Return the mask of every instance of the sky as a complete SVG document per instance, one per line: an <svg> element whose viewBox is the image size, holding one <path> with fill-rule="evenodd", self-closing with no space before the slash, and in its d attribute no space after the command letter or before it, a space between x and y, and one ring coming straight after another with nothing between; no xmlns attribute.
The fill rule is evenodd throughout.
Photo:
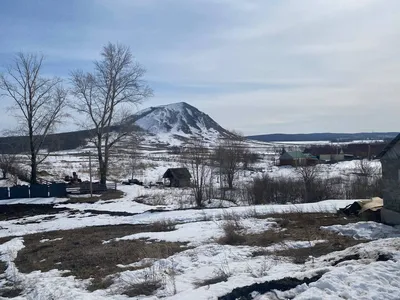
<svg viewBox="0 0 400 300"><path fill-rule="evenodd" d="M400 131L400 17L400 1L396 0L70 0L66 1L46 0L0 0L0 67L9 64L17 51L44 53L46 57L44 72L45 76L58 76L67 80L70 72L76 69L91 71L95 60L100 58L101 48L108 42L125 44L130 47L137 61L147 69L145 78L154 91L154 96L143 103L138 109L184 101L207 113L223 127L239 131L247 135L277 133ZM12 103L3 97L0 101L0 129L11 127L16 122L7 109ZM74 128L72 121L68 121L61 130Z"/></svg>

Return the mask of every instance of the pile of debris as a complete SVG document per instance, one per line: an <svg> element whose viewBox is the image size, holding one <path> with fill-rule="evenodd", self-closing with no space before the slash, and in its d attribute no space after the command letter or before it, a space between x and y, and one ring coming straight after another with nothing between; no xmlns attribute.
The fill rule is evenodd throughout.
<svg viewBox="0 0 400 300"><path fill-rule="evenodd" d="M379 197L374 197L370 199L360 200L355 202L339 210L339 211L347 216L358 216L365 220L379 222L381 221L381 217L380 212L383 206L383 199Z"/></svg>
<svg viewBox="0 0 400 300"><path fill-rule="evenodd" d="M72 174L72 178L70 175L66 175L64 178L64 181L69 182L67 183L72 184L81 183L82 181L78 176L76 172L73 172Z"/></svg>

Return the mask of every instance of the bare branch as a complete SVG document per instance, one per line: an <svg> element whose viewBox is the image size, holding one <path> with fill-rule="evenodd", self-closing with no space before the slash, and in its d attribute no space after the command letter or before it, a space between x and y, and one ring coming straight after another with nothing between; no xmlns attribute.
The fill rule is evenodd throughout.
<svg viewBox="0 0 400 300"><path fill-rule="evenodd" d="M2 96L6 97L12 100L14 104L10 109L14 112L21 129L29 138L29 154L31 169L31 183L36 183L37 166L44 160L38 160L38 155L44 142L49 134L53 133L56 128L61 122L66 115L64 109L67 103L67 91L61 86L61 79L57 78L45 78L40 75L44 59L42 55L19 53L15 57L14 62L7 69L5 75L0 76L0 88L3 92Z"/></svg>
<svg viewBox="0 0 400 300"><path fill-rule="evenodd" d="M101 53L102 59L94 63L94 72L85 74L81 71L75 71L71 74L72 92L76 100L71 107L76 111L86 117L94 130L95 134L93 138L97 151L100 174L100 182L105 183L107 178L109 157L115 145L131 134L134 130L134 126L128 122L128 117L131 112L130 108L144 100L152 95L152 91L142 79L145 73L144 68L134 61L132 54L129 47L118 44L108 43L103 49Z"/></svg>

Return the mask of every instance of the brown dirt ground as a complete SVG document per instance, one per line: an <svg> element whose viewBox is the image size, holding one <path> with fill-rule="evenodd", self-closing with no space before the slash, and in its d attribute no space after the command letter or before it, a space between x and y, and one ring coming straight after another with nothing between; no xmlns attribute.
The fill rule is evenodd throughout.
<svg viewBox="0 0 400 300"><path fill-rule="evenodd" d="M309 248L291 249L290 248L272 253L275 255L292 257L295 263L304 263L310 256L317 257L336 251L342 250L366 241L360 240L356 240L350 237L340 236L335 233L320 229L321 226L328 226L338 224L346 224L361 221L355 218L344 217L336 214L314 213L293 213L283 215L279 214L273 215L259 216L259 218L276 218L279 227L274 230L270 230L255 234L241 234L240 221L234 220L226 220L224 226L225 236L217 241L222 244L239 245L244 245L265 247L281 243L288 240L295 241L303 241L326 240L327 242L319 244ZM254 251L254 256L265 255L271 255L272 252L262 251Z"/></svg>
<svg viewBox="0 0 400 300"><path fill-rule="evenodd" d="M139 261L145 258L165 258L183 250L187 249L183 243L159 242L143 240L115 241L106 244L102 242L112 239L141 232L168 231L173 229L173 225L160 223L153 226L133 225L101 226L62 231L57 231L28 235L24 237L25 247L19 252L15 262L21 272L28 273L37 270L48 271L52 269L66 270L70 271L65 275L72 275L82 279L93 278L91 289L105 288L110 285L112 281L103 281L106 276L123 270L116 265L120 264L127 265ZM51 239L62 238L61 240L39 243L43 239Z"/></svg>

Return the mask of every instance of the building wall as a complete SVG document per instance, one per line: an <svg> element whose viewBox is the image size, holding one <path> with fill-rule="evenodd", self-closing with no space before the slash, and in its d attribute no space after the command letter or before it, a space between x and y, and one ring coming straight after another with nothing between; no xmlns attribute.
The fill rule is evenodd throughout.
<svg viewBox="0 0 400 300"><path fill-rule="evenodd" d="M320 156L319 154L319 159L323 161L343 161L344 159L344 154L321 154Z"/></svg>
<svg viewBox="0 0 400 300"><path fill-rule="evenodd" d="M400 169L400 160L390 160L385 159L381 160L382 166L383 185L384 185L383 193L384 205L385 208L393 211L400 212L400 179L399 175Z"/></svg>
<svg viewBox="0 0 400 300"><path fill-rule="evenodd" d="M320 156L319 154L319 159L323 161L330 161L331 159L331 155L329 154L321 154Z"/></svg>
<svg viewBox="0 0 400 300"><path fill-rule="evenodd" d="M343 161L345 156L343 155L345 154L336 154L332 155L332 160L337 161Z"/></svg>
<svg viewBox="0 0 400 300"><path fill-rule="evenodd" d="M190 179L181 179L171 178L170 180L172 188L173 187L189 187L190 185L190 181L191 183Z"/></svg>
<svg viewBox="0 0 400 300"><path fill-rule="evenodd" d="M400 225L400 213L396 212L392 210L387 210L389 209L382 208L381 211L381 222L390 225Z"/></svg>
<svg viewBox="0 0 400 300"><path fill-rule="evenodd" d="M186 179L186 178L184 179L180 179L180 187L190 187L191 182L190 179Z"/></svg>
<svg viewBox="0 0 400 300"><path fill-rule="evenodd" d="M293 166L291 165L295 165L295 164L293 159L280 159L279 161L279 165L282 166L289 165Z"/></svg>

